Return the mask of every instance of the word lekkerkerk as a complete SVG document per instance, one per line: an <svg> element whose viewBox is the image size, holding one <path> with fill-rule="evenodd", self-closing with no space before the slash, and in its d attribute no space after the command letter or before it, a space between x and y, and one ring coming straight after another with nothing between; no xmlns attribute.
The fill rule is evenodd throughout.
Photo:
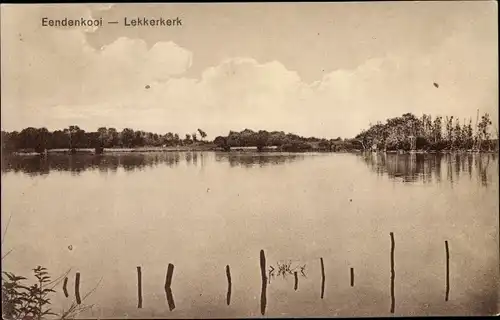
<svg viewBox="0 0 500 320"><path fill-rule="evenodd" d="M182 21L183 20L178 17L174 19L167 19L161 18L153 19L149 19L145 17L141 18L129 18L125 17L124 20L124 25L127 26L147 26L145 27L153 26L151 27L160 26L182 26Z"/></svg>

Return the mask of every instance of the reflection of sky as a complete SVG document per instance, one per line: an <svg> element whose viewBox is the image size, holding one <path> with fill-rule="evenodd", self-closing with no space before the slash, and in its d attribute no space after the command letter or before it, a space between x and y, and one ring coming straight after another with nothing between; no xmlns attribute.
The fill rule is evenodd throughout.
<svg viewBox="0 0 500 320"><path fill-rule="evenodd" d="M403 182L421 182L425 183L440 182L443 178L452 183L464 176L471 178L474 176L486 187L491 180L493 174L498 173L497 154L408 154L400 155L396 154L368 153L359 156L363 161L371 169L379 175L386 175L393 179L399 179Z"/></svg>

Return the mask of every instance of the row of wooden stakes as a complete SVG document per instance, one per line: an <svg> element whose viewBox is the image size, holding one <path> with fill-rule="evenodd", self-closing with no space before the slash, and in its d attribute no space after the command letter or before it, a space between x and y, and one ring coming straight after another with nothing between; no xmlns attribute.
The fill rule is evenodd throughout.
<svg viewBox="0 0 500 320"><path fill-rule="evenodd" d="M267 293L268 277L266 273L266 259L264 250L260 250L260 264L262 285L261 290L261 314L265 315L267 300ZM391 248L390 254L391 270L390 287L391 301L390 312L395 313L395 294L394 290L395 274L395 241L393 232L390 232ZM175 310L175 305L171 287L174 268L173 264L169 263L167 270L166 278L164 287L170 311ZM450 259L448 241L445 241L446 264L445 301L448 301L450 289L449 282L449 261ZM142 290L142 271L140 266L137 266L137 273L138 303L137 308L142 308L143 303ZM230 266L226 264L226 275L228 284L226 302L229 306L231 301L232 284ZM324 297L326 277L323 258L320 258L321 276L321 299L325 298ZM79 288L80 286L80 273L77 271L75 281L75 297L77 304L81 304L81 300ZM68 278L66 277L63 283L63 291L65 296L69 297L67 288ZM354 287L354 268L350 268L350 286ZM298 290L298 274L294 271L294 290Z"/></svg>

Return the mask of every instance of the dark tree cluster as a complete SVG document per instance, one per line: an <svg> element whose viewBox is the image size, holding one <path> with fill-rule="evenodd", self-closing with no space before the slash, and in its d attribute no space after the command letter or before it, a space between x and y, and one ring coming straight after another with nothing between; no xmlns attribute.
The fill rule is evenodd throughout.
<svg viewBox="0 0 500 320"><path fill-rule="evenodd" d="M227 136L219 136L214 139L214 143L221 149L228 150L233 147L256 147L259 151L269 147L276 147L278 150L287 152L290 151L296 152L317 150L334 151L338 146L343 145L341 138L327 140L314 137L304 137L291 133L286 133L282 131L273 131L269 132L265 130L254 131L250 129L246 129L240 132L230 131Z"/></svg>
<svg viewBox="0 0 500 320"><path fill-rule="evenodd" d="M24 129L20 132L15 131L11 132L1 131L2 151L10 152L12 151L27 150L41 153L48 149L68 149L72 150L82 148L94 148L98 150L102 150L102 148L130 148L150 146L158 147L165 146L175 146L191 144L195 142L202 143L207 134L203 130L199 129L195 133L186 135L186 139L181 139L177 133L172 133L160 134L142 131L136 131L130 128L125 128L120 132L113 128L100 127L96 132L87 132L75 125L62 130L58 130L51 132L44 128L37 128L29 127ZM197 134L201 136L201 141L197 139Z"/></svg>

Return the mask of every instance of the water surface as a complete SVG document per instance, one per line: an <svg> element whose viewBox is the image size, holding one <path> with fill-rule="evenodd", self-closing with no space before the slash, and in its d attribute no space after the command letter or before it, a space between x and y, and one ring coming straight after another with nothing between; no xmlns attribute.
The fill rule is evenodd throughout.
<svg viewBox="0 0 500 320"><path fill-rule="evenodd" d="M496 313L498 297L498 155L430 155L230 153L196 152L167 152L145 154L85 155L13 156L4 158L2 164L2 227L11 218L2 251L14 250L3 260L3 269L26 276L37 265L46 266L55 277L71 268L68 285L70 298L64 298L60 285L53 301L55 311L68 306L74 298L74 274L80 271L82 296L102 280L98 288L84 303L96 305L82 317L120 318L237 317L260 316L260 289L259 250L265 250L268 267L290 259L292 267L305 266L306 277L300 276L298 290L294 291L293 277L272 277L269 285L266 316L388 316L390 305L390 231L395 234L395 315L472 315ZM169 311L163 290L168 263L175 264L172 286L176 309ZM445 302L445 239L450 245L450 300ZM137 309L136 266L143 267L143 309ZM230 265L233 283L231 305L226 305L226 265ZM320 299L321 278L320 257L325 261L326 285L324 299ZM350 267L355 271L355 287L350 286Z"/></svg>

